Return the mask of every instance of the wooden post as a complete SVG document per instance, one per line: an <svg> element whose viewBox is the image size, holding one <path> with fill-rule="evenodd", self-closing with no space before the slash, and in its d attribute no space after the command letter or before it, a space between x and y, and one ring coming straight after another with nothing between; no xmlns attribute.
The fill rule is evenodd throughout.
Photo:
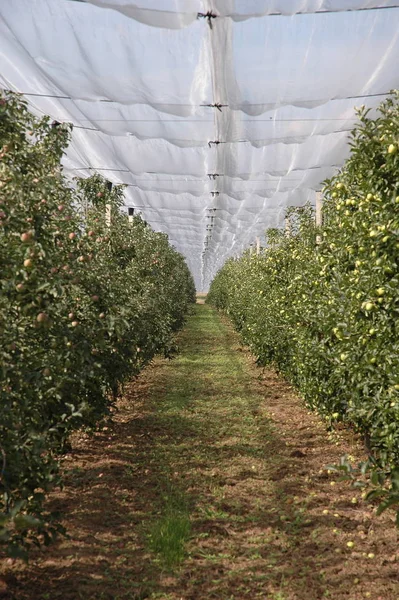
<svg viewBox="0 0 399 600"><path fill-rule="evenodd" d="M251 256L253 253L253 245L251 244L249 248L250 254Z"/></svg>
<svg viewBox="0 0 399 600"><path fill-rule="evenodd" d="M286 237L290 237L291 235L291 224L290 219L291 218L287 217L285 219L285 233Z"/></svg>
<svg viewBox="0 0 399 600"><path fill-rule="evenodd" d="M256 254L259 255L260 253L260 238L258 237L256 237Z"/></svg>
<svg viewBox="0 0 399 600"><path fill-rule="evenodd" d="M316 211L315 216L316 226L322 226L322 192L317 190L316 195L316 200L315 205Z"/></svg>
<svg viewBox="0 0 399 600"><path fill-rule="evenodd" d="M106 224L109 228L111 225L111 206L112 205L108 204L106 206L106 211L105 216Z"/></svg>
<svg viewBox="0 0 399 600"><path fill-rule="evenodd" d="M322 205L323 201L322 196L322 192L320 191L316 191L315 210L315 221L316 227L322 227ZM320 235L316 235L316 243L319 244L321 243L322 239Z"/></svg>
<svg viewBox="0 0 399 600"><path fill-rule="evenodd" d="M109 228L111 225L111 204L106 204L106 212L105 216L106 224ZM112 189L112 182L108 181L107 180L106 185L107 188L110 192Z"/></svg>

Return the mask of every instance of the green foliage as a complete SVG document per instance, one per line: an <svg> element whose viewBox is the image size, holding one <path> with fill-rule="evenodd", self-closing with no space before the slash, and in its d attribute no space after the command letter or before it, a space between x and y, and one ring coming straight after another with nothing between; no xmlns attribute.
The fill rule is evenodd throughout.
<svg viewBox="0 0 399 600"><path fill-rule="evenodd" d="M343 480L349 480L354 488L363 488L367 490L362 494L366 500L379 502L376 512L378 516L391 507L396 507L396 526L399 527L399 468L395 467L391 469L382 468L374 458L370 456L369 460L361 462L357 465L353 466L346 455L341 458L339 465L333 465L328 467L329 470L337 472L341 474Z"/></svg>
<svg viewBox="0 0 399 600"><path fill-rule="evenodd" d="M262 364L274 364L299 390L308 405L322 413L328 421L343 420L365 436L379 465L387 469L399 461L399 207L399 116L398 93L394 94L380 106L378 118L370 119L366 110L360 109L358 123L351 135L351 155L340 172L325 184L324 225L322 231L316 228L311 207L292 209L290 215L291 229L289 237L276 230L268 232L268 249L258 256L246 252L240 259L228 261L212 283L208 301L227 312Z"/></svg>
<svg viewBox="0 0 399 600"><path fill-rule="evenodd" d="M173 331L182 325L188 303L194 300L194 284L183 257L168 245L167 236L153 231L137 216L132 223L118 210L123 200L123 188L110 188L100 176L78 181L73 189L64 177L59 163L70 138L70 127L61 125L51 126L48 118L39 120L30 114L20 97L7 93L0 97L0 364L1 415L0 419L0 540L12 555L24 556L30 544L49 543L60 529L54 516L43 511L43 502L48 491L61 483L58 467L59 454L65 449L70 432L83 426L93 427L109 408L126 378L134 376L160 351L169 352ZM107 204L111 211L111 226L106 223Z"/></svg>

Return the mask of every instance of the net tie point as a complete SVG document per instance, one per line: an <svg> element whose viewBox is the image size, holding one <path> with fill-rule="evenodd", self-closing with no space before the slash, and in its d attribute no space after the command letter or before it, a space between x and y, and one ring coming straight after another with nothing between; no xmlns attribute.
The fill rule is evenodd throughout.
<svg viewBox="0 0 399 600"><path fill-rule="evenodd" d="M206 19L211 30L212 28L213 30L212 20L218 17L219 16L211 11L206 12L208 13L201 13L199 12L197 16L198 19L202 18Z"/></svg>

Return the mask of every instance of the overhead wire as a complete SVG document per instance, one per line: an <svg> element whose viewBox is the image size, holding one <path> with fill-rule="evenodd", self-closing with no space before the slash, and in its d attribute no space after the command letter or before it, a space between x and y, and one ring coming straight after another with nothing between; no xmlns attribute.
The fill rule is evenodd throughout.
<svg viewBox="0 0 399 600"><path fill-rule="evenodd" d="M374 7L364 7L334 10L330 9L310 11L297 11L289 16L308 14L326 14L348 12L357 12L368 11L385 10L399 8L399 4L397 5L392 5L388 6L382 5ZM209 20L211 18L233 18L238 16L236 13L221 15L208 11L207 13L197 12L197 18L205 18ZM285 14L281 12L273 12L271 13L262 13L253 15L249 15L249 18L273 16L285 16ZM192 13L181 11L176 12L170 11L163 11L173 15L191 15ZM139 7L135 7L142 11L149 12L159 12L159 10ZM87 0L69 0L67 1L85 3ZM241 19L243 15L239 14Z"/></svg>
<svg viewBox="0 0 399 600"><path fill-rule="evenodd" d="M90 100L63 95L37 93L35 92L24 92L18 91L15 93L30 97L39 97L61 99L76 101L80 101L110 103L125 104L116 100L104 99ZM372 97L380 97L389 95L390 91L386 92L382 92L356 95L342 97L338 96L331 98L325 101L349 100L354 99L358 99ZM135 102L134 104L148 104L151 106L171 106L178 107L176 106L189 107L214 107L218 105L208 104L196 104L174 103L165 102L161 103L139 103ZM247 108L258 106L264 106L268 103L245 103L234 105L233 111L235 110L240 106ZM300 101L293 101L288 104L293 105L300 102L301 104L314 103L315 99L309 100L305 100L301 99ZM230 107L227 105L219 105L223 107ZM16 91L10 89L6 91Z"/></svg>

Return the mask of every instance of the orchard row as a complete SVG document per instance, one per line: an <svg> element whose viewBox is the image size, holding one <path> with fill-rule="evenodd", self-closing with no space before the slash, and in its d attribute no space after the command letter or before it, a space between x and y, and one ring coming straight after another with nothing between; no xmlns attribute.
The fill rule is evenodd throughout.
<svg viewBox="0 0 399 600"><path fill-rule="evenodd" d="M268 231L268 247L258 256L246 252L242 258L229 261L217 275L211 287L208 300L228 313L262 365L273 364L295 385L309 406L318 410L330 421L343 421L363 434L374 457L382 469L389 469L399 461L399 118L398 94L394 94L380 106L376 118L370 118L364 109L359 110L359 122L351 135L351 155L339 173L324 185L323 227L316 228L312 208L306 207L288 211L289 235L278 230Z"/></svg>
<svg viewBox="0 0 399 600"><path fill-rule="evenodd" d="M153 231L137 216L131 223L120 210L124 189L109 186L98 175L72 184L65 180L60 163L70 136L69 126L52 126L47 118L38 120L29 113L24 102L16 95L4 94L0 98L0 364L1 411L0 416L0 540L11 554L21 554L31 542L50 542L58 527L43 508L46 492L60 483L59 456L68 445L68 435L77 428L92 427L106 414L125 380L138 374L157 352L170 352L173 332L182 325L185 313L195 294L193 280L183 259L168 243L167 236Z"/></svg>

